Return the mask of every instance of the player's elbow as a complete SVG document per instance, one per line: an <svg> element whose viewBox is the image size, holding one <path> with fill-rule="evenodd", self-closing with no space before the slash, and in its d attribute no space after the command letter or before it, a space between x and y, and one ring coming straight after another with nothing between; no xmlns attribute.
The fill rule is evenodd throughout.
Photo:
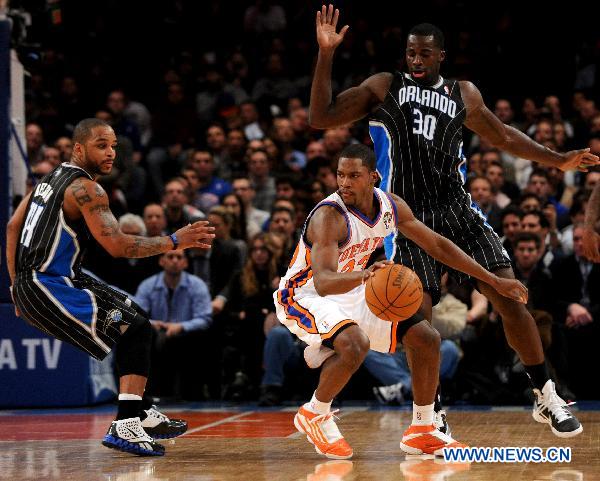
<svg viewBox="0 0 600 481"><path fill-rule="evenodd" d="M327 295L330 294L327 281L325 280L320 276L314 276L314 287L318 295L322 297Z"/></svg>
<svg viewBox="0 0 600 481"><path fill-rule="evenodd" d="M327 114L320 114L313 112L309 112L309 117L308 121L311 128L316 129L325 129L330 128L335 126L332 121Z"/></svg>

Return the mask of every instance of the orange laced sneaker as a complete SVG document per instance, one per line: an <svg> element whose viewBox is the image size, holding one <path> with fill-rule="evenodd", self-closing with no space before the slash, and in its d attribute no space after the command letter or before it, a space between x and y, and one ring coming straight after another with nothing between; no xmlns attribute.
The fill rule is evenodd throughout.
<svg viewBox="0 0 600 481"><path fill-rule="evenodd" d="M294 419L294 424L298 431L305 434L309 442L314 445L316 451L330 459L348 459L352 457L353 453L352 449L341 434L334 420L334 415L338 410L333 411L326 414L320 415L311 412L302 406L299 409Z"/></svg>
<svg viewBox="0 0 600 481"><path fill-rule="evenodd" d="M412 425L404 432L400 447L402 451L408 454L432 454L436 456L443 456L443 449L447 447L459 448L468 446L458 442L451 437L441 432L433 425Z"/></svg>

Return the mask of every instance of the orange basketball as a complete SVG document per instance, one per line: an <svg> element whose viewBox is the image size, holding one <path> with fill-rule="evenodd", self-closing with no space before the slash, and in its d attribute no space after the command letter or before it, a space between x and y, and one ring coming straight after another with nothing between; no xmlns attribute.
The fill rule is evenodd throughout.
<svg viewBox="0 0 600 481"><path fill-rule="evenodd" d="M378 317L391 322L404 321L416 313L422 302L423 292L421 281L413 271L405 266L398 264L393 264L377 270L367 281L365 288L365 297L368 308Z"/></svg>

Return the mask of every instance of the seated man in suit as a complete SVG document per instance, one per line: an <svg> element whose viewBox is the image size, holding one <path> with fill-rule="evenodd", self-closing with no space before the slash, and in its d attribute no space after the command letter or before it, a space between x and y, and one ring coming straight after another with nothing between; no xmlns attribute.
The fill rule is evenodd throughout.
<svg viewBox="0 0 600 481"><path fill-rule="evenodd" d="M552 266L554 285L554 297L556 304L556 318L564 323L567 330L568 356L570 384L575 393L582 398L597 398L600 394L600 390L595 382L591 382L588 373L589 366L594 366L597 362L597 350L600 339L600 265L591 263L583 254L583 225L579 224L574 227L573 234L573 243L574 253L555 262Z"/></svg>

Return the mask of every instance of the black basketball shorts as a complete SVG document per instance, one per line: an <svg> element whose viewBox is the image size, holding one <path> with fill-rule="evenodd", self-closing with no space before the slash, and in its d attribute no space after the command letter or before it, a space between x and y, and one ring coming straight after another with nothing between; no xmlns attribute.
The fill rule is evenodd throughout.
<svg viewBox="0 0 600 481"><path fill-rule="evenodd" d="M468 194L462 194L446 203L427 207L412 209L415 217L437 233L451 240L477 262L489 271L511 266L510 259L498 236L487 222L484 215ZM414 270L419 277L423 285L423 289L430 294L434 305L439 301L441 295L440 286L440 280L443 273L447 270L459 283L471 278L466 274L455 271L429 256L413 242L398 233L395 239L386 239L385 245L387 257Z"/></svg>
<svg viewBox="0 0 600 481"><path fill-rule="evenodd" d="M71 344L99 360L104 359L114 346L121 334L121 326L130 325L137 316L147 317L145 311L125 295L111 288L99 281L83 273L73 278L49 275L42 272L33 271L17 275L13 288L13 294L15 302L22 315L29 323L50 335Z"/></svg>

